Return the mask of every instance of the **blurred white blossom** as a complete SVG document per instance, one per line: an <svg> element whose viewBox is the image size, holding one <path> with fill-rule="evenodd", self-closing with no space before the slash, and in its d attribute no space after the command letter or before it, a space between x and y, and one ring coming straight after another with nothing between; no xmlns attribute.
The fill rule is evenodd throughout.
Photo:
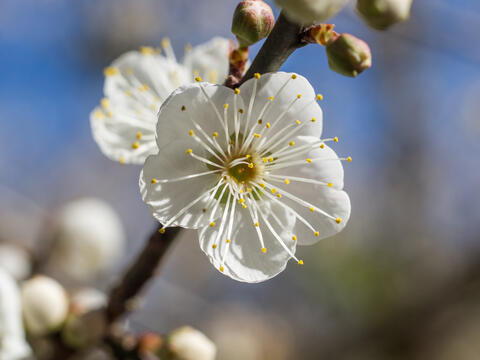
<svg viewBox="0 0 480 360"><path fill-rule="evenodd" d="M19 291L15 280L6 272L0 267L0 360L18 360L30 358L31 350L25 339L25 335L22 322L21 303Z"/></svg>
<svg viewBox="0 0 480 360"><path fill-rule="evenodd" d="M21 294L23 314L26 328L29 334L36 336L42 336L59 329L64 322L68 314L69 303L67 294L62 286L56 281L48 277L42 275L38 275L24 282L21 288Z"/></svg>
<svg viewBox="0 0 480 360"><path fill-rule="evenodd" d="M216 347L214 343L201 332L189 326L184 326L173 331L167 338L166 347L168 352L167 356L168 360L214 360L216 353Z"/></svg>
<svg viewBox="0 0 480 360"><path fill-rule="evenodd" d="M31 271L31 260L29 254L23 249L15 245L6 243L2 243L0 246L0 267L2 268L18 281L23 280L29 276Z"/></svg>

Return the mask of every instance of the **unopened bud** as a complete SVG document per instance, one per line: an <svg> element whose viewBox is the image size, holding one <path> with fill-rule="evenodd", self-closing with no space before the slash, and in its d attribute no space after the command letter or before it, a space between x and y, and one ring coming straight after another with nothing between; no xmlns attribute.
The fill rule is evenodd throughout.
<svg viewBox="0 0 480 360"><path fill-rule="evenodd" d="M363 41L352 35L344 33L333 37L327 44L326 49L329 65L332 70L346 76L355 77L366 69L371 67L372 60L369 46Z"/></svg>
<svg viewBox="0 0 480 360"><path fill-rule="evenodd" d="M48 277L39 275L23 283L21 290L21 296L24 320L27 331L34 336L40 336L57 331L63 324L67 316L69 303L65 290L58 282Z"/></svg>
<svg viewBox="0 0 480 360"><path fill-rule="evenodd" d="M390 26L399 22L405 21L409 18L412 0L357 0L357 9L361 16L368 25L376 29L383 30L387 29Z"/></svg>
<svg viewBox="0 0 480 360"><path fill-rule="evenodd" d="M283 8L285 14L290 20L303 25L309 25L321 22L333 16L342 9L346 2L346 0L276 0L278 5Z"/></svg>
<svg viewBox="0 0 480 360"><path fill-rule="evenodd" d="M167 343L162 349L162 359L175 360L214 360L216 355L216 345L202 333L194 328L188 326L184 326L172 332L167 338Z"/></svg>
<svg viewBox="0 0 480 360"><path fill-rule="evenodd" d="M241 47L247 47L261 40L269 35L274 26L275 18L272 9L268 4L261 0L243 0L238 5L234 12L231 32L236 35Z"/></svg>

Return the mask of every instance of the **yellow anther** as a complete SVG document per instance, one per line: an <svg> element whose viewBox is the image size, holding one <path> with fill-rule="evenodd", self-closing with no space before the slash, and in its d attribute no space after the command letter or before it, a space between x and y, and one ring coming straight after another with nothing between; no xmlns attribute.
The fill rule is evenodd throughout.
<svg viewBox="0 0 480 360"><path fill-rule="evenodd" d="M305 160L309 163L313 162L312 161L312 159L308 158Z"/></svg>
<svg viewBox="0 0 480 360"><path fill-rule="evenodd" d="M254 76L256 79L260 79L261 75L259 73L255 73Z"/></svg>
<svg viewBox="0 0 480 360"><path fill-rule="evenodd" d="M299 126L301 123L301 121L300 120L296 120L296 122Z"/></svg>
<svg viewBox="0 0 480 360"><path fill-rule="evenodd" d="M247 188L247 192L252 193L253 189L251 188Z"/></svg>
<svg viewBox="0 0 480 360"><path fill-rule="evenodd" d="M316 99L320 101L323 100L323 95L321 94L317 94Z"/></svg>
<svg viewBox="0 0 480 360"><path fill-rule="evenodd" d="M289 144L289 146L294 146L295 144L295 142L294 141L290 141Z"/></svg>
<svg viewBox="0 0 480 360"><path fill-rule="evenodd" d="M229 104L225 104L223 105L224 109L228 109L229 108Z"/></svg>
<svg viewBox="0 0 480 360"><path fill-rule="evenodd" d="M294 234L292 237L293 242L294 241L298 240L297 239L297 238Z"/></svg>
<svg viewBox="0 0 480 360"><path fill-rule="evenodd" d="M261 120L260 118L257 122L258 124L262 124L263 122L262 118Z"/></svg>
<svg viewBox="0 0 480 360"><path fill-rule="evenodd" d="M238 201L240 205L241 204L245 202L245 199L244 198L240 198Z"/></svg>
<svg viewBox="0 0 480 360"><path fill-rule="evenodd" d="M192 49L192 45L188 43L187 43L184 48L184 51L187 52L191 51Z"/></svg>
<svg viewBox="0 0 480 360"><path fill-rule="evenodd" d="M194 131L192 130L190 130L189 133L190 136L193 136L194 135Z"/></svg>
<svg viewBox="0 0 480 360"><path fill-rule="evenodd" d="M188 154L192 154L193 150L191 149L187 149L186 152Z"/></svg>
<svg viewBox="0 0 480 360"><path fill-rule="evenodd" d="M298 263L299 265L303 265L304 264L303 260L299 260Z"/></svg>
<svg viewBox="0 0 480 360"><path fill-rule="evenodd" d="M314 207L310 206L312 207L309 207L309 209L312 213L313 212L315 211Z"/></svg>
<svg viewBox="0 0 480 360"><path fill-rule="evenodd" d="M122 165L124 165L126 162L124 157L123 156L119 158L119 163Z"/></svg>
<svg viewBox="0 0 480 360"><path fill-rule="evenodd" d="M119 72L119 70L117 68L113 67L108 67L104 69L104 75L108 77L109 76L113 76L118 74Z"/></svg>
<svg viewBox="0 0 480 360"><path fill-rule="evenodd" d="M114 114L110 111L107 111L106 114L107 117L111 118L113 115Z"/></svg>
<svg viewBox="0 0 480 360"><path fill-rule="evenodd" d="M195 77L195 81L198 82L202 82L202 78L200 76L196 76L198 77Z"/></svg>
<svg viewBox="0 0 480 360"><path fill-rule="evenodd" d="M126 90L125 93L127 96L131 97L132 94L130 90Z"/></svg>
<svg viewBox="0 0 480 360"><path fill-rule="evenodd" d="M274 194L278 191L274 188L271 189L272 194Z"/></svg>
<svg viewBox="0 0 480 360"><path fill-rule="evenodd" d="M317 231L316 231L313 233L315 234L313 235L318 237L319 236L319 232Z"/></svg>
<svg viewBox="0 0 480 360"><path fill-rule="evenodd" d="M151 181L152 184L156 184L158 182L157 179L153 178Z"/></svg>
<svg viewBox="0 0 480 360"><path fill-rule="evenodd" d="M298 78L297 77L297 75L296 74L292 74L291 78L294 79Z"/></svg>
<svg viewBox="0 0 480 360"><path fill-rule="evenodd" d="M241 188L239 191L240 195L241 194L244 192Z"/></svg>
<svg viewBox="0 0 480 360"><path fill-rule="evenodd" d="M278 198L282 198L282 196L279 192L277 195Z"/></svg>
<svg viewBox="0 0 480 360"><path fill-rule="evenodd" d="M226 243L230 243L232 241L230 239L226 239Z"/></svg>
<svg viewBox="0 0 480 360"><path fill-rule="evenodd" d="M216 243L215 245L214 243L212 246L213 249L216 249L217 247Z"/></svg>
<svg viewBox="0 0 480 360"><path fill-rule="evenodd" d="M162 234L166 233L165 232L165 228L161 228L160 230L159 228L159 233Z"/></svg>
<svg viewBox="0 0 480 360"><path fill-rule="evenodd" d="M259 227L259 223L257 222L255 222L254 225L255 227Z"/></svg>
<svg viewBox="0 0 480 360"><path fill-rule="evenodd" d="M261 138L261 135L257 133L255 133L252 135L256 138Z"/></svg>
<svg viewBox="0 0 480 360"><path fill-rule="evenodd" d="M209 73L209 82L212 83L217 83L218 74L217 71L213 70L212 69Z"/></svg>
<svg viewBox="0 0 480 360"><path fill-rule="evenodd" d="M219 133L218 135L218 132L215 132L211 135L214 137L218 137Z"/></svg>
<svg viewBox="0 0 480 360"><path fill-rule="evenodd" d="M101 101L101 105L104 109L108 108L110 104L108 99L104 98L102 98Z"/></svg>
<svg viewBox="0 0 480 360"><path fill-rule="evenodd" d="M320 148L322 149L326 146L323 144L324 143L320 144Z"/></svg>
<svg viewBox="0 0 480 360"><path fill-rule="evenodd" d="M270 157L268 158L269 162L273 162L274 160L274 158L272 157Z"/></svg>
<svg viewBox="0 0 480 360"><path fill-rule="evenodd" d="M275 100L274 99L274 96L270 96L269 99L271 101Z"/></svg>
<svg viewBox="0 0 480 360"><path fill-rule="evenodd" d="M104 113L100 110L96 110L94 113L94 117L98 119L103 119L105 117Z"/></svg>
<svg viewBox="0 0 480 360"><path fill-rule="evenodd" d="M242 204L242 208L244 209L248 207L247 206L246 204Z"/></svg>
<svg viewBox="0 0 480 360"><path fill-rule="evenodd" d="M286 185L290 184L290 180L289 179L286 179L284 180L285 184L288 184Z"/></svg>
<svg viewBox="0 0 480 360"><path fill-rule="evenodd" d="M315 122L316 120L316 118L312 118L311 121L311 122Z"/></svg>
<svg viewBox="0 0 480 360"><path fill-rule="evenodd" d="M164 48L170 47L171 46L170 39L167 37L163 37L165 38L162 38L161 42L161 46Z"/></svg>
<svg viewBox="0 0 480 360"><path fill-rule="evenodd" d="M265 184L264 183L260 183L259 185L260 187L265 188Z"/></svg>
<svg viewBox="0 0 480 360"><path fill-rule="evenodd" d="M269 128L271 127L271 125L268 121L268 123L266 123L266 127Z"/></svg>
<svg viewBox="0 0 480 360"><path fill-rule="evenodd" d="M333 187L333 183L330 182L328 183L327 184L328 187Z"/></svg>
<svg viewBox="0 0 480 360"><path fill-rule="evenodd" d="M140 145L139 142L133 142L131 146L133 149L138 149Z"/></svg>
<svg viewBox="0 0 480 360"><path fill-rule="evenodd" d="M243 114L244 110L242 109L240 109L237 111L241 114Z"/></svg>
<svg viewBox="0 0 480 360"><path fill-rule="evenodd" d="M143 91L148 91L148 89L149 89L147 84L143 84L139 87L139 91L145 92Z"/></svg>
<svg viewBox="0 0 480 360"><path fill-rule="evenodd" d="M222 266L219 267L220 272L224 272L224 267Z"/></svg>
<svg viewBox="0 0 480 360"><path fill-rule="evenodd" d="M215 222L212 221L209 225L211 226L209 227L214 227L215 226Z"/></svg>
<svg viewBox="0 0 480 360"><path fill-rule="evenodd" d="M353 160L352 159L351 157L347 157L346 161L347 159L347 163L348 161L349 163Z"/></svg>
<svg viewBox="0 0 480 360"><path fill-rule="evenodd" d="M339 140L338 137L334 137L333 139L335 143L336 141L338 143Z"/></svg>
<svg viewBox="0 0 480 360"><path fill-rule="evenodd" d="M236 95L240 94L240 89L236 88L235 90L234 88L234 92Z"/></svg>
<svg viewBox="0 0 480 360"><path fill-rule="evenodd" d="M151 103L150 108L155 111L156 109L156 104L152 104Z"/></svg>
<svg viewBox="0 0 480 360"><path fill-rule="evenodd" d="M245 159L250 159L251 157L250 153L249 155L248 153L245 157L247 158Z"/></svg>
<svg viewBox="0 0 480 360"><path fill-rule="evenodd" d="M269 162L268 161L268 159L266 158L262 158L262 161L265 163Z"/></svg>
<svg viewBox="0 0 480 360"><path fill-rule="evenodd" d="M297 99L299 99L303 96L300 94L299 94L297 95Z"/></svg>
<svg viewBox="0 0 480 360"><path fill-rule="evenodd" d="M254 164L253 163L249 163L248 166L249 168L253 168L254 166Z"/></svg>
<svg viewBox="0 0 480 360"><path fill-rule="evenodd" d="M335 221L336 221L337 224L340 224L342 221L343 220L339 217L337 217Z"/></svg>
<svg viewBox="0 0 480 360"><path fill-rule="evenodd" d="M140 47L140 50L141 54L146 55L152 55L156 52L155 51L152 47L147 46L144 46Z"/></svg>
<svg viewBox="0 0 480 360"><path fill-rule="evenodd" d="M265 248L263 248L261 249L262 253L266 253L267 251L267 249Z"/></svg>
<svg viewBox="0 0 480 360"><path fill-rule="evenodd" d="M186 107L184 105L181 107L181 111L185 111L186 109Z"/></svg>

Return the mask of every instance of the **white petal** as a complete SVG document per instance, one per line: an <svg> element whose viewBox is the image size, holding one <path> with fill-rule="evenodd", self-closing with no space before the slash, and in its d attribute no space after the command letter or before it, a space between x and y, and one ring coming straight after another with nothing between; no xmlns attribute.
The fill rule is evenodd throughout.
<svg viewBox="0 0 480 360"><path fill-rule="evenodd" d="M192 120L199 125L209 137L216 131L219 135L217 139L224 149L225 148L226 138L223 127L224 121L224 105L228 103L228 130L229 136L233 133L234 117L229 115L235 111L234 102L234 97L237 97L237 108L244 108L242 98L235 94L233 90L224 86L205 83L198 83L183 86L177 89L172 94L163 104L159 111L157 127L157 143L160 148L174 141L189 139L193 143L195 142L189 134L190 130L197 131Z"/></svg>
<svg viewBox="0 0 480 360"><path fill-rule="evenodd" d="M297 237L298 245L308 245L313 244L319 240L333 235L341 231L349 220L351 209L350 200L346 192L342 191L343 185L343 168L340 160L331 160L339 158L332 149L325 145L324 149L316 148L301 158L313 158L312 164L305 161L305 165L298 165L272 172L272 174L283 175L291 181L288 185L284 183L276 187L280 193L287 192L309 203L330 215L330 217L317 211L311 212L308 207L291 200L286 196L282 196L282 202L290 207L312 225L319 234L315 236L313 231L298 220L293 231ZM314 184L293 180L292 177L298 177L312 179L325 184ZM314 142L315 138L304 138L299 140ZM335 218L341 218L341 223L337 223ZM332 183L332 188L326 185ZM326 160L314 160L322 158Z"/></svg>
<svg viewBox="0 0 480 360"><path fill-rule="evenodd" d="M191 141L174 141L162 148L158 154L149 156L146 160L140 176L140 188L143 200L149 206L153 216L164 225L169 220L197 198L205 194L204 198L188 209L177 220L169 225L190 228L197 228L210 222L209 217L210 213L203 211L207 198L207 191L213 187L220 178L219 174L210 174L193 178L186 180L163 183L162 180L166 179L171 180L199 173L211 171L206 164L195 159L186 153L187 148L192 148L194 152L201 152L199 145ZM152 184L153 178L159 181Z"/></svg>
<svg viewBox="0 0 480 360"><path fill-rule="evenodd" d="M291 257L260 218L259 223L267 253L263 253L257 234L256 228L247 210L237 205L230 244L226 244L227 232L227 226L219 237L220 241L216 243L220 226L211 227L207 226L199 230L199 237L200 245L214 266L218 269L223 265L225 275L239 281L253 283L265 281L277 275L285 269L288 261ZM263 203L263 211L264 215L273 227L291 253L295 253L296 242L291 239L291 230L296 218L283 208L277 205L271 205L267 209ZM272 211L276 215L282 225L281 228L272 215ZM225 261L222 265L222 258L228 246L228 251ZM214 244L218 244L216 248L212 248Z"/></svg>
<svg viewBox="0 0 480 360"><path fill-rule="evenodd" d="M261 75L260 79L253 78L244 83L240 88L241 94L247 107L249 106L252 94L256 96L253 105L249 124L257 124L258 119L262 119L262 126L254 125L260 128L264 128L266 123L270 123L272 127L264 131L264 138L267 139L271 136L275 135L279 130L291 125L295 125L298 119L303 125L300 131L296 132L297 135L307 135L320 137L322 130L322 111L316 99L316 95L314 90L308 81L302 76L290 73L279 72ZM265 104L272 102L265 112L262 114ZM268 99L273 96L273 101ZM311 119L315 119L314 123Z"/></svg>
<svg viewBox="0 0 480 360"><path fill-rule="evenodd" d="M204 81L221 84L228 75L229 67L229 54L230 40L220 37L215 37L207 42L194 47L194 48L185 55L184 64L187 69L192 80L196 76L202 77Z"/></svg>

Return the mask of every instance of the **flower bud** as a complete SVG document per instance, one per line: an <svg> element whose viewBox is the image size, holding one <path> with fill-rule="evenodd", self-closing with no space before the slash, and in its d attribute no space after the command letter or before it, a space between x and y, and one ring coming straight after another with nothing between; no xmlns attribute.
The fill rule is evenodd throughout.
<svg viewBox="0 0 480 360"><path fill-rule="evenodd" d="M63 324L67 316L69 303L65 290L57 281L45 276L38 275L23 283L21 290L21 299L25 324L27 331L34 336L41 336L58 330Z"/></svg>
<svg viewBox="0 0 480 360"><path fill-rule="evenodd" d="M410 15L410 11L412 3L412 0L357 0L357 10L366 23L375 29L384 30L396 23L404 21L408 19Z"/></svg>
<svg viewBox="0 0 480 360"><path fill-rule="evenodd" d="M336 72L346 76L355 77L366 69L370 67L372 62L370 48L365 42L352 35L344 33L333 37L326 45L326 50L328 58L328 62L331 69Z"/></svg>
<svg viewBox="0 0 480 360"><path fill-rule="evenodd" d="M255 43L268 36L273 28L274 27L275 19L272 9L268 4L261 0L243 0L238 5L234 12L231 31L236 35L240 45L240 47L247 47Z"/></svg>
<svg viewBox="0 0 480 360"><path fill-rule="evenodd" d="M303 25L309 25L321 22L333 16L341 10L345 4L347 0L276 0L276 3L283 8L285 14L290 20Z"/></svg>
<svg viewBox="0 0 480 360"><path fill-rule="evenodd" d="M54 242L49 267L53 271L57 271L59 276L64 276L71 280L82 282L88 282L103 272L110 270L123 254L125 235L122 223L119 217L109 204L99 199L93 198L83 198L69 203L59 210L57 214L54 232Z"/></svg>
<svg viewBox="0 0 480 360"><path fill-rule="evenodd" d="M188 326L184 326L172 332L166 340L166 346L161 350L164 351L161 358L170 360L214 360L216 355L216 345L202 333L194 328Z"/></svg>

